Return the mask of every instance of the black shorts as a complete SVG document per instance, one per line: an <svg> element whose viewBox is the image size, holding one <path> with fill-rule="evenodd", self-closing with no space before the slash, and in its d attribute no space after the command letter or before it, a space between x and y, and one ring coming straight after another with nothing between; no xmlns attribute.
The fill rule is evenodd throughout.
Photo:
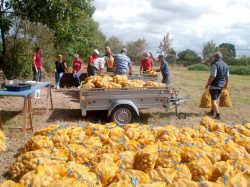
<svg viewBox="0 0 250 187"><path fill-rule="evenodd" d="M217 100L219 97L221 93L222 89L210 89L209 91L211 95L211 99L213 100Z"/></svg>

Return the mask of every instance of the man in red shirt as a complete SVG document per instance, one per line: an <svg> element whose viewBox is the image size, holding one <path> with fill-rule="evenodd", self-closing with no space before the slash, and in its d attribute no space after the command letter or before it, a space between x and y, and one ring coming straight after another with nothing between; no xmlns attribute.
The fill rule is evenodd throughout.
<svg viewBox="0 0 250 187"><path fill-rule="evenodd" d="M80 59L78 54L76 54L74 55L73 66L73 77L75 85L76 86L78 87L80 84L80 77L82 74L81 68L83 63L84 62Z"/></svg>
<svg viewBox="0 0 250 187"><path fill-rule="evenodd" d="M140 71L141 73L145 73L152 70L154 66L154 62L153 61L150 57L150 53L149 52L145 52L144 55L144 57L141 61Z"/></svg>
<svg viewBox="0 0 250 187"><path fill-rule="evenodd" d="M96 49L94 49L93 54L89 56L88 61L88 66L87 68L88 76L92 76L95 75L95 74L97 70L95 66L93 66L93 65L95 61L99 56L100 54L98 50Z"/></svg>

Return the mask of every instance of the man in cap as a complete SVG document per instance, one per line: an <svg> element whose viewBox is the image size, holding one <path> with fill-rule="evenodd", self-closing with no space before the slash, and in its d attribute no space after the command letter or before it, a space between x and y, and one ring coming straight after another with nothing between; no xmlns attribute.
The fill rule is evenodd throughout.
<svg viewBox="0 0 250 187"><path fill-rule="evenodd" d="M208 79L207 83L205 87L207 90L209 87L209 91L211 95L212 104L211 111L207 114L213 117L215 113L215 119L221 119L220 113L219 112L219 108L217 102L217 101L220 96L221 92L223 88L227 88L228 83L229 71L227 66L223 60L222 62L222 53L220 52L216 52L213 57L214 59L214 61L212 65L210 75Z"/></svg>
<svg viewBox="0 0 250 187"><path fill-rule="evenodd" d="M145 51L143 56L145 57L141 60L140 71L140 73L146 73L152 70L154 65L154 63L152 59L150 57L150 53L146 51L146 53Z"/></svg>
<svg viewBox="0 0 250 187"><path fill-rule="evenodd" d="M97 70L95 66L93 66L93 65L95 61L99 56L100 54L98 50L96 49L94 49L92 55L89 56L88 60L88 64L87 68L88 76L92 76L95 75L95 74Z"/></svg>
<svg viewBox="0 0 250 187"><path fill-rule="evenodd" d="M116 55L114 55L114 73L117 74L122 75L127 74L129 74L127 73L132 74L132 69L131 62L130 58L125 54L127 54L127 50L126 48L122 48L121 53Z"/></svg>
<svg viewBox="0 0 250 187"><path fill-rule="evenodd" d="M161 54L158 56L158 60L161 64L160 65L160 69L156 71L160 71L162 74L163 80L162 78L162 83L169 84L170 84L170 74L169 67L167 61L165 61L164 56L165 55Z"/></svg>

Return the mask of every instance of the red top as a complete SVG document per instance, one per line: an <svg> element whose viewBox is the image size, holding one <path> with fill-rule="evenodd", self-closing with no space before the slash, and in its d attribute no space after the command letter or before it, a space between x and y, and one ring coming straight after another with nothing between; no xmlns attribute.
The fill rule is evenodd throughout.
<svg viewBox="0 0 250 187"><path fill-rule="evenodd" d="M93 62L99 57L95 55L91 55L90 57L89 55L88 62L88 68L93 65Z"/></svg>
<svg viewBox="0 0 250 187"><path fill-rule="evenodd" d="M73 69L74 73L77 73L81 68L81 64L82 66L83 62L81 59L77 59L73 61Z"/></svg>
<svg viewBox="0 0 250 187"><path fill-rule="evenodd" d="M42 67L43 60L42 59L42 55L40 53L36 53L34 54L35 58L35 64L37 69L41 69Z"/></svg>
<svg viewBox="0 0 250 187"><path fill-rule="evenodd" d="M153 60L150 58L145 58L141 60L141 64L143 71L145 71L149 70L153 68L154 64Z"/></svg>

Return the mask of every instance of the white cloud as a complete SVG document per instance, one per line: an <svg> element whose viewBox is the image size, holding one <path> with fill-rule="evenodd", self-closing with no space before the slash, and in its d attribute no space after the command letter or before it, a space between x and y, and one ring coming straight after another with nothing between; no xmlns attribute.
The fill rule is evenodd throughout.
<svg viewBox="0 0 250 187"><path fill-rule="evenodd" d="M173 39L173 46L175 50L180 51L189 48L201 53L203 43L212 40L219 44L223 42L228 42L234 44L236 47L238 54L246 54L250 55L250 31L250 0L244 0L174 0L125 0L95 0L96 11L93 18L98 21L103 32L108 37L115 35L125 42L141 38L145 38L151 50L157 50L160 42L166 32L169 32Z"/></svg>

